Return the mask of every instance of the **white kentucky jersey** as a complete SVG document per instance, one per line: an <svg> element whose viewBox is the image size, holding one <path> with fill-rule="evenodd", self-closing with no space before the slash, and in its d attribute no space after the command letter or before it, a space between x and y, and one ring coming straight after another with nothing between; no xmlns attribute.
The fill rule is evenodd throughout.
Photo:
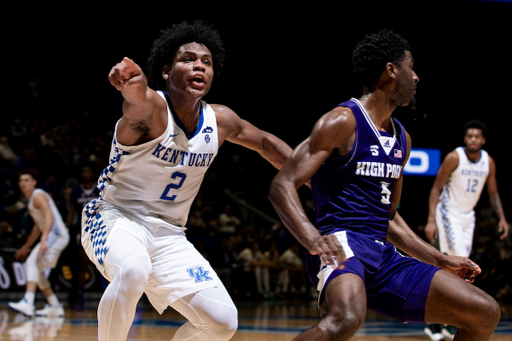
<svg viewBox="0 0 512 341"><path fill-rule="evenodd" d="M129 146L124 146L119 143L114 135L110 157L110 164L101 174L98 183L102 199L126 211L159 217L177 226L184 226L187 220L190 207L201 185L204 175L217 153L219 146L217 124L215 113L211 107L203 101L200 116L196 130L189 134L173 110L170 100L166 93L159 90L158 94L166 100L168 121L167 127L164 133L157 138L139 145Z"/></svg>
<svg viewBox="0 0 512 341"><path fill-rule="evenodd" d="M463 147L457 147L456 151L459 157L459 165L451 174L440 196L440 201L444 207L455 210L461 213L467 213L473 210L477 203L486 182L489 171L489 158L488 154L485 150L481 150L481 154L479 160L475 162L469 159L466 154Z"/></svg>
<svg viewBox="0 0 512 341"><path fill-rule="evenodd" d="M62 237L68 235L68 231L62 218L61 215L52 198L48 193L41 189L35 189L29 199L28 206L28 211L34 222L40 229L42 232L45 226L45 217L42 210L38 208L34 207L34 200L35 196L39 193L43 195L47 198L53 219L52 227L49 233L47 242L49 247L58 237Z"/></svg>

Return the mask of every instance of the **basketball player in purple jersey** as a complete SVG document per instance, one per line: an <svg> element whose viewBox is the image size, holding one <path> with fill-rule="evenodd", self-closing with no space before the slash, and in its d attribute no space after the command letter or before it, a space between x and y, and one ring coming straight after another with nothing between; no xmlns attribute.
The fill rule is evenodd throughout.
<svg viewBox="0 0 512 341"><path fill-rule="evenodd" d="M481 269L468 258L444 255L416 235L407 225L396 211L400 199L402 183L402 169L406 162L411 146L410 136L392 115L395 107L413 105L416 85L420 79L413 70L414 61L407 41L390 31L383 30L364 38L355 48L352 59L355 70L363 85L364 92L360 100L352 99L339 105L319 119L309 137L299 145L272 182L269 197L285 225L311 254L308 263L308 275L320 292L319 307L322 318L318 324L298 336L296 340L349 340L363 324L368 308L405 322L434 322L451 324L459 327L455 340L489 340L500 317L499 305L491 297L475 286L469 285ZM311 177L316 214L315 226L309 221L300 202L297 189ZM395 245L402 250L415 258L404 255L395 249Z"/></svg>

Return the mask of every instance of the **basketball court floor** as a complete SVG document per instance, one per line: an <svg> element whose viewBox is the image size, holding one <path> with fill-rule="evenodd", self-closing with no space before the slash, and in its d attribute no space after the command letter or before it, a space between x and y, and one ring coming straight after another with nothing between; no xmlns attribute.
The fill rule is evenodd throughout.
<svg viewBox="0 0 512 341"><path fill-rule="evenodd" d="M298 334L316 323L319 319L315 301L307 302L274 302L236 302L239 310L239 327L232 341L269 341L280 340L284 341L293 340ZM7 308L7 302L2 300L0 304L0 340L45 341L92 341L97 339L96 300L90 301L85 310L81 311L66 309L65 317L57 318L44 317L28 318ZM185 322L183 317L171 309L166 310L163 315L159 315L150 305L140 302L136 317L128 338L129 341L157 341L170 340L179 326ZM366 321L353 339L355 341L383 341L388 340L403 341L430 340L423 332L424 324L404 324L369 311ZM502 318L491 340L496 341L512 341L512 306L502 306ZM40 299L37 303L37 308L42 308L43 303Z"/></svg>

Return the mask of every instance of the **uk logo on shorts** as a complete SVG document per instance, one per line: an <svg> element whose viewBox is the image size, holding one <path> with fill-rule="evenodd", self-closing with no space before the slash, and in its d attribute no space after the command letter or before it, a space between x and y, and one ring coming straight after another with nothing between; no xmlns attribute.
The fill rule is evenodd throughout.
<svg viewBox="0 0 512 341"><path fill-rule="evenodd" d="M210 281L214 279L208 275L210 271L206 270L204 270L203 266L197 266L186 269L190 277L194 279L195 283L200 283L206 281Z"/></svg>

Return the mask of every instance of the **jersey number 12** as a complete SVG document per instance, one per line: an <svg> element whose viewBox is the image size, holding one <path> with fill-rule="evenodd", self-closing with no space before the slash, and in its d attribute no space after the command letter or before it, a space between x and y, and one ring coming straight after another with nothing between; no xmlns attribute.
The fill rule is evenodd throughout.
<svg viewBox="0 0 512 341"><path fill-rule="evenodd" d="M476 192L476 187L478 183L478 180L476 179L468 179L467 190L467 192L472 192L472 193Z"/></svg>

